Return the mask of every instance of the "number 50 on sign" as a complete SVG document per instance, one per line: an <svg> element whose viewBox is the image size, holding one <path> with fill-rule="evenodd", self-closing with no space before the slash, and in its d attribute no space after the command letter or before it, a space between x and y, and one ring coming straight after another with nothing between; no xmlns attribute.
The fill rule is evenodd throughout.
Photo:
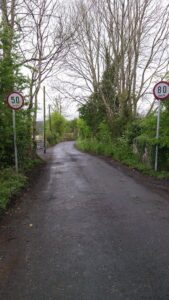
<svg viewBox="0 0 169 300"><path fill-rule="evenodd" d="M18 92L14 92L10 93L7 97L7 103L10 108L14 110L19 110L24 104L24 99L22 95Z"/></svg>

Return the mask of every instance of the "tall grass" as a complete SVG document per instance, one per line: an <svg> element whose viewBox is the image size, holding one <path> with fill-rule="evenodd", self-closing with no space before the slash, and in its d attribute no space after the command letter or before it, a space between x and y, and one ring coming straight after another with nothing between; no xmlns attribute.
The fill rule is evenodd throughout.
<svg viewBox="0 0 169 300"><path fill-rule="evenodd" d="M37 157L38 158L32 159L27 158L27 159L23 167L20 171L22 172L18 174L17 175L13 168L9 168L1 169L0 172L0 214L5 210L12 197L16 196L26 184L28 180L28 176L24 174L29 174L33 168L37 166L42 163L41 159Z"/></svg>
<svg viewBox="0 0 169 300"><path fill-rule="evenodd" d="M27 180L26 176L25 176L21 174L16 174L16 173L12 168L8 168L0 171L0 212L2 212L6 207L8 203L12 196L16 195L19 191L25 184Z"/></svg>
<svg viewBox="0 0 169 300"><path fill-rule="evenodd" d="M83 151L86 151L100 155L103 155L112 157L116 160L119 160L123 162L129 162L130 164L130 160L134 160L135 159L133 154L125 141L123 140L122 139L117 142L110 142L104 143L106 142L99 141L96 139L95 138L91 139L79 140L76 142L77 149L78 148Z"/></svg>
<svg viewBox="0 0 169 300"><path fill-rule="evenodd" d="M98 141L96 138L92 138L88 139L80 139L76 141L76 147L80 150L99 155L103 155L105 156L112 157L114 160L122 162L123 164L128 166L134 169L136 169L147 175L154 176L162 179L163 178L169 178L169 173L167 172L154 172L150 167L146 166L142 163L139 160L128 145L124 138L120 138L115 142L111 142L103 143L102 141Z"/></svg>

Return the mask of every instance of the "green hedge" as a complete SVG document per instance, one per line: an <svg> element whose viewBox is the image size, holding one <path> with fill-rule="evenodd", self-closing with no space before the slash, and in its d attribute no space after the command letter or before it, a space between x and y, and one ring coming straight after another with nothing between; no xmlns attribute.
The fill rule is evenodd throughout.
<svg viewBox="0 0 169 300"><path fill-rule="evenodd" d="M26 176L25 176L21 174L16 174L16 173L13 169L9 168L0 171L0 212L2 212L6 207L8 203L12 196L16 195L19 191L25 184L27 180Z"/></svg>
<svg viewBox="0 0 169 300"><path fill-rule="evenodd" d="M145 151L145 147L147 150L149 161L151 168L154 168L155 160L155 151L157 143L157 140L155 139L149 138L149 137L145 135L142 135L136 138L135 137L134 143L136 144L138 152L138 157L141 162ZM163 145L159 138L158 144L159 148L158 153L158 169L161 171L169 171L169 148L167 145Z"/></svg>

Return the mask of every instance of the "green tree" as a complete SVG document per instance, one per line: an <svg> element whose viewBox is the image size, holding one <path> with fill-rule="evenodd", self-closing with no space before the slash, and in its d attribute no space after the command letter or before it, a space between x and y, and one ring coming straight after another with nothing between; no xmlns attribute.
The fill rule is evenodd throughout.
<svg viewBox="0 0 169 300"><path fill-rule="evenodd" d="M63 137L66 130L67 122L63 116L57 112L53 112L51 115L51 120L49 121L48 119L47 123L46 128L47 126L47 140L49 145L53 145L58 143L58 142L62 140ZM50 121L52 125L50 129Z"/></svg>
<svg viewBox="0 0 169 300"><path fill-rule="evenodd" d="M27 81L20 71L20 59L18 55L18 50L17 46L19 37L13 33L13 29L3 16L0 26L0 53L2 54L0 60L0 162L1 167L14 165L13 144L13 138L12 115L12 110L7 107L6 102L6 98L9 93L14 90L23 91L27 85ZM28 122L27 113L25 110L21 110L16 113L17 135L17 139L19 154L21 159L20 160L21 166L24 160L27 155L29 146L31 142L31 138L28 134Z"/></svg>

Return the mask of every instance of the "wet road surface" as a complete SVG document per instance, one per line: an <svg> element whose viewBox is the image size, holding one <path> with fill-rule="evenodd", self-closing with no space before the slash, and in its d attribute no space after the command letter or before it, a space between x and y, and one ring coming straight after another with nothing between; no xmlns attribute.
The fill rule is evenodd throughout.
<svg viewBox="0 0 169 300"><path fill-rule="evenodd" d="M14 215L1 222L0 227L0 299L7 300L126 300L136 300L143 299L162 300L169 299L169 200L145 187L101 159L80 152L75 149L72 142L66 142L49 149L47 154L48 162L41 171L32 189L25 193L23 201L17 208Z"/></svg>

